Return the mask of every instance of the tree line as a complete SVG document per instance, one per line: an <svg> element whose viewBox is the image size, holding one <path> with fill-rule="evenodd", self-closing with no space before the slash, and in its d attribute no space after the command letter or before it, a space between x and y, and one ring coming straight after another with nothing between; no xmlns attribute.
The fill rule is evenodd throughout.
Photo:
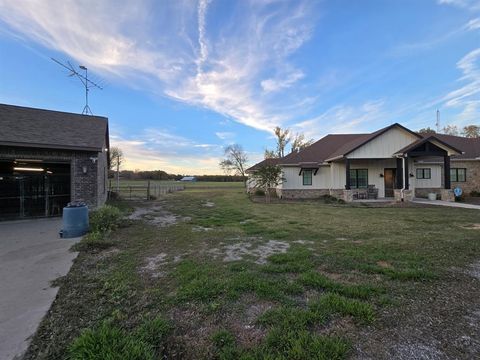
<svg viewBox="0 0 480 360"><path fill-rule="evenodd" d="M448 135L461 136L469 138L480 138L480 126L476 125L468 125L461 128L455 125L448 125L441 129L439 133ZM429 135L433 135L438 132L429 127L419 129L418 133L424 136Z"/></svg>

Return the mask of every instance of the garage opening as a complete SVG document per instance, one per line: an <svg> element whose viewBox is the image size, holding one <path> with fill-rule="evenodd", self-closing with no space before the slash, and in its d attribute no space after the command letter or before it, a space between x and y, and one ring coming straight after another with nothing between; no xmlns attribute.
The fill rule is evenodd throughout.
<svg viewBox="0 0 480 360"><path fill-rule="evenodd" d="M70 200L70 188L71 184L70 163L51 163L33 159L31 160L0 161L0 219L7 219L58 216L62 214L62 209Z"/></svg>

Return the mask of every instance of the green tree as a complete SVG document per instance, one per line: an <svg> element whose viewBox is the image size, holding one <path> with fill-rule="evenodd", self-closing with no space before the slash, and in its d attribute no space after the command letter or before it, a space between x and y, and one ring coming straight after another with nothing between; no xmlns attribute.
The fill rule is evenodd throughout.
<svg viewBox="0 0 480 360"><path fill-rule="evenodd" d="M252 176L254 183L254 188L262 189L265 193L265 198L267 203L269 203L271 199L270 189L276 188L280 184L284 181L281 167L276 165L264 165L259 168Z"/></svg>
<svg viewBox="0 0 480 360"><path fill-rule="evenodd" d="M418 133L419 134L423 136L427 136L436 134L436 131L433 129L429 127L427 127L419 130Z"/></svg>

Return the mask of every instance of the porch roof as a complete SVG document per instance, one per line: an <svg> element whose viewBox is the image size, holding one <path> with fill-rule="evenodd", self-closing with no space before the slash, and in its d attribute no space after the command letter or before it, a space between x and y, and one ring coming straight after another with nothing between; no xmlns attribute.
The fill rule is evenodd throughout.
<svg viewBox="0 0 480 360"><path fill-rule="evenodd" d="M440 139L436 135L432 135L416 141L401 149L393 155L405 155L409 153L414 151L420 147L424 144L429 143L433 144L433 145L442 149L453 155L460 155L464 153L463 151L451 145Z"/></svg>

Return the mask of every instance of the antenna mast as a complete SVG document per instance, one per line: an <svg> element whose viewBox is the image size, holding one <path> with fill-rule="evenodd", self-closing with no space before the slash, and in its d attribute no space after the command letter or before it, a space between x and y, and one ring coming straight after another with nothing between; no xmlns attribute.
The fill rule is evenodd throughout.
<svg viewBox="0 0 480 360"><path fill-rule="evenodd" d="M103 90L101 86L94 82L88 79L88 70L86 66L80 65L79 68L85 72L85 75L82 75L76 71L72 64L67 60L67 64L63 64L63 63L53 58L50 58L56 63L70 71L69 75L70 77L75 76L81 81L85 89L85 105L83 109L82 114L87 115L93 115L88 103L88 96L90 88L97 88Z"/></svg>
<svg viewBox="0 0 480 360"><path fill-rule="evenodd" d="M440 112L437 108L436 115L436 129L437 133L440 133Z"/></svg>

